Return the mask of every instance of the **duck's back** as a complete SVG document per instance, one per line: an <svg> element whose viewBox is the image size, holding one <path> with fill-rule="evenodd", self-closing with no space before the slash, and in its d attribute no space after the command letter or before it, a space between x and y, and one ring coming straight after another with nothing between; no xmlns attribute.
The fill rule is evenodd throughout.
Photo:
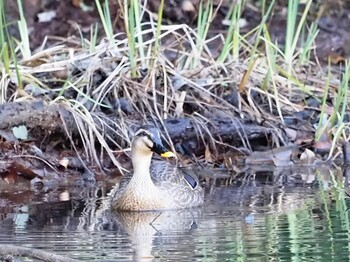
<svg viewBox="0 0 350 262"><path fill-rule="evenodd" d="M174 208L183 208L199 206L203 204L204 196L204 191L199 182L198 177L194 173L189 170L183 169L165 161L153 160L151 165L150 172L152 180L156 187L160 188L162 191L166 192L168 196L172 199L174 204Z"/></svg>

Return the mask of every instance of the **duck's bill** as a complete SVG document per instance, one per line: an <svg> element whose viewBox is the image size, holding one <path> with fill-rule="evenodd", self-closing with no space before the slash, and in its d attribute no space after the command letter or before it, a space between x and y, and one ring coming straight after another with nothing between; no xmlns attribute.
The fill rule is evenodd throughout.
<svg viewBox="0 0 350 262"><path fill-rule="evenodd" d="M172 157L176 157L176 156L173 152L169 151L165 152L161 154L160 153L161 157L168 158Z"/></svg>
<svg viewBox="0 0 350 262"><path fill-rule="evenodd" d="M152 151L158 154L162 157L167 158L172 157L176 157L176 155L172 152L167 150L163 145L159 143L155 143L153 146Z"/></svg>

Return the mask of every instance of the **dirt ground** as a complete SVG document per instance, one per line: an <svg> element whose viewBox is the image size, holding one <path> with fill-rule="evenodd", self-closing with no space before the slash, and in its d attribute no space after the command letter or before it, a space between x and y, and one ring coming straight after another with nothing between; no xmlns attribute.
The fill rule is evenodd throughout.
<svg viewBox="0 0 350 262"><path fill-rule="evenodd" d="M97 23L101 23L94 0L64 0L60 1L50 0L34 0L32 1L23 1L25 14L30 33L30 41L33 49L40 47L47 38L46 47L58 41L67 41L71 39L80 40L80 33L89 40L91 26ZM322 61L327 61L330 56L333 65L343 61L350 55L350 34L348 30L350 23L350 5L347 1L333 0L313 2L308 22L316 22L320 31L315 43L316 47L315 54ZM184 23L196 26L196 17L199 4L199 0L177 0L173 1L165 1L164 16L164 21L169 24ZM286 1L277 1L274 8L273 15L269 22L269 30L273 38L277 39L280 44L284 43L286 18ZM242 16L243 22L242 32L247 32L261 22L260 1L252 0L247 2L245 9ZM225 17L232 1L224 0L219 8L215 19L210 30L212 34L225 33L228 27L225 23ZM116 33L123 31L123 19L120 14L119 1L110 1L110 8ZM8 22L13 22L18 20L17 1L6 1L6 11ZM147 5L152 14L156 15L160 4L160 0L148 0ZM9 33L16 37L18 33L15 22L13 24ZM99 34L103 34L102 26L100 25ZM221 1L214 1L215 4ZM300 8L304 8L301 3Z"/></svg>

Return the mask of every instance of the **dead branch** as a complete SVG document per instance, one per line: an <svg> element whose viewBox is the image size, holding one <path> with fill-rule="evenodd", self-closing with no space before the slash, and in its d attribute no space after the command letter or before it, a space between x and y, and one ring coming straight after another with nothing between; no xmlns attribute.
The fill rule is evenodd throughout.
<svg viewBox="0 0 350 262"><path fill-rule="evenodd" d="M5 256L9 255L14 256L28 257L43 260L41 261L56 262L70 262L79 261L68 257L60 255L58 255L45 251L37 249L22 247L7 244L3 244L1 245L0 246L0 255Z"/></svg>

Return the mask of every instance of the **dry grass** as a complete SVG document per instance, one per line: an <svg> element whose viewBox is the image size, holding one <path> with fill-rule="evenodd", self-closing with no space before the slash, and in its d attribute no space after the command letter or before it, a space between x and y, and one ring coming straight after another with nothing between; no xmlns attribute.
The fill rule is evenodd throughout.
<svg viewBox="0 0 350 262"><path fill-rule="evenodd" d="M142 24L143 31L139 32L144 40L141 44L136 44L136 49L145 50L145 56L136 60L138 77L132 77L128 38L122 34L115 36L113 42L102 39L100 43L92 48L89 40L84 40L84 45L90 47L85 49L73 39L64 39L55 46L46 47L45 41L41 48L28 57L10 65L10 72L6 74L5 67L1 65L2 76L0 81L1 103L35 98L26 88L28 84L53 92L54 96L44 96L51 103L59 103L65 106L75 117L85 149L84 158L99 164L101 159L97 152L102 150L95 145L99 144L117 166L119 166L107 141L115 140L104 135L104 129L114 129L115 135L125 142L114 144L120 150L130 142L131 126L136 123L154 123L158 120L183 116L191 117L198 124L198 136L203 138L203 132L207 132L214 146L223 143L213 137L207 127L213 118L232 119L233 123L238 124L237 119L250 119L257 123L278 129L284 122L283 118L305 108L304 99L310 96L322 97L323 86L327 76L322 74L320 69L309 71L311 67L318 67L311 63L309 68L303 69L296 64L291 75L286 75L283 69L283 62L277 60L272 66L269 57L258 53L251 55L255 60L252 68L249 59L242 57L238 59L228 56L224 63L218 62L216 53L212 46L224 46L225 37L220 35L204 40L198 50L195 40L200 38L195 30L186 25L161 25L159 38L152 37L157 35L157 23L152 21ZM19 83L16 71L17 69L24 84L24 89L11 89ZM117 114L120 122L111 125L111 118L105 112ZM130 108L129 114L120 107L120 99L124 99ZM252 51L253 42L242 41L246 52ZM229 103L225 96L237 95L236 103ZM243 133L240 138L245 146L249 149L249 143ZM285 143L283 136L275 137L275 144ZM330 94L335 91L336 81L331 82ZM158 50L153 49L156 41L161 43ZM170 137L166 133L165 138L171 143ZM147 65L145 71L140 65ZM192 67L195 60L196 68ZM100 122L97 126L96 119Z"/></svg>

